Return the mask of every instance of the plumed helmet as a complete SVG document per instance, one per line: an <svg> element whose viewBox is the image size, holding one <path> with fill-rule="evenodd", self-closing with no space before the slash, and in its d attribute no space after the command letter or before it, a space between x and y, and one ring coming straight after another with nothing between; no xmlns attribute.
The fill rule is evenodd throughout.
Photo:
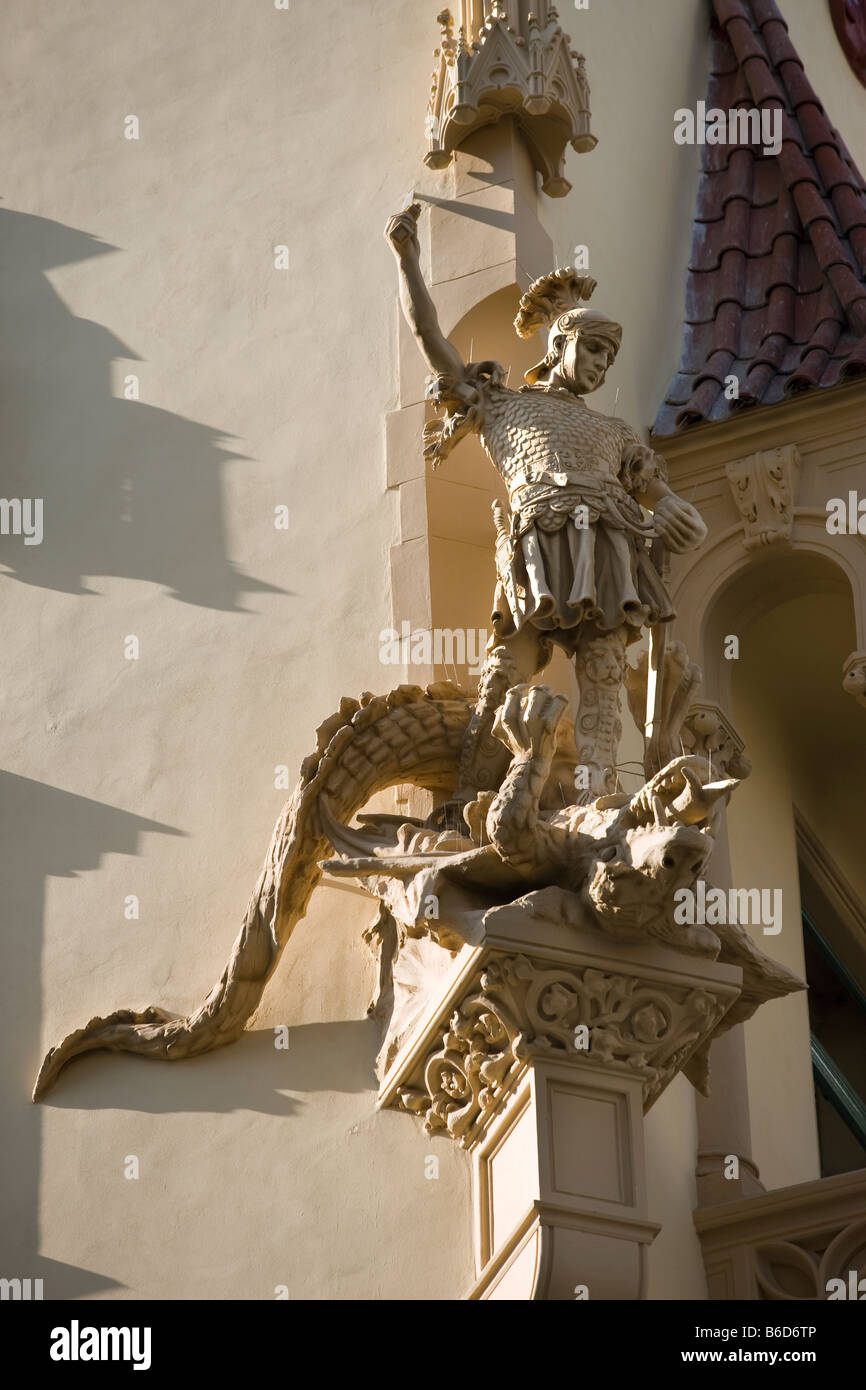
<svg viewBox="0 0 866 1390"><path fill-rule="evenodd" d="M583 307L597 286L591 276L579 274L573 267L553 272L535 281L522 297L514 325L520 337L529 337L546 323L550 324L546 357L524 374L526 381L533 386L560 361L562 337L589 332L609 343L614 353L620 349L622 334L622 327L602 311Z"/></svg>

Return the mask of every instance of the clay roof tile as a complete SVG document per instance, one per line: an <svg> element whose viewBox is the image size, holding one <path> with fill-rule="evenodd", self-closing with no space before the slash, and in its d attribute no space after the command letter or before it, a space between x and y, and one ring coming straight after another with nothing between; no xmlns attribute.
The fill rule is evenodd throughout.
<svg viewBox="0 0 866 1390"><path fill-rule="evenodd" d="M699 422L724 419L749 405L778 403L797 391L827 388L866 372L866 186L841 137L830 122L809 81L774 0L711 0L714 16L707 111L758 108L782 110L782 145L778 153L765 153L761 142L704 146L686 291L686 307L680 366L656 418L653 434L663 438ZM739 382L739 397L728 400L726 389L732 376Z"/></svg>

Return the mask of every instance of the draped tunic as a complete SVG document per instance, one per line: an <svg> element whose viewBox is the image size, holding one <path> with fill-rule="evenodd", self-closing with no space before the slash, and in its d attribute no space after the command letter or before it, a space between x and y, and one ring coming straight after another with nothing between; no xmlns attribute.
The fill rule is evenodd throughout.
<svg viewBox="0 0 866 1390"><path fill-rule="evenodd" d="M495 636L508 638L528 623L571 650L583 624L592 623L600 632L626 628L628 642L639 638L641 626L669 621L674 616L671 600L646 548L654 532L634 494L642 492L654 476L664 478L664 464L623 420L598 413L567 389L538 386L512 391L495 379L480 382L469 413L485 450L506 483L510 507L509 527L500 524L497 546L497 596L493 622Z"/></svg>

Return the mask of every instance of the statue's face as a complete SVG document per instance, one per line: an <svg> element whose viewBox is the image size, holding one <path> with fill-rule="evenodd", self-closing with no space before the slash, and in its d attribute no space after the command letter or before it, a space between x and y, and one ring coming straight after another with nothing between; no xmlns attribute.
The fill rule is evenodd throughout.
<svg viewBox="0 0 866 1390"><path fill-rule="evenodd" d="M594 336L591 331L581 334L570 334L566 341L557 374L565 385L576 394L581 395L589 393L602 385L608 368L614 360L615 352L610 343L602 337Z"/></svg>

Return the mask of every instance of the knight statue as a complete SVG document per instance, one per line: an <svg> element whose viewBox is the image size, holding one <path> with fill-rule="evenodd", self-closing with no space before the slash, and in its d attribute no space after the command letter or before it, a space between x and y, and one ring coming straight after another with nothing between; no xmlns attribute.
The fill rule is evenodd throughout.
<svg viewBox="0 0 866 1390"><path fill-rule="evenodd" d="M567 268L535 280L521 300L514 327L523 338L549 323L548 350L518 390L509 389L499 362L464 362L442 331L420 269L416 203L389 221L385 232L399 264L401 304L410 327L432 372L427 393L444 415L427 428L425 453L435 468L465 433L474 431L506 484L510 513L495 505L497 584L490 639L476 705L462 752L456 799L461 804L502 780L505 748L490 732L508 688L530 680L548 664L555 643L574 661L580 699L575 728L579 764L587 769L587 800L616 790L617 747L621 736L620 699L626 676L626 649L648 627L670 622L675 613L648 546L654 538L676 553L698 547L707 534L697 510L668 488L664 463L622 420L591 410L583 397L601 386L621 344L622 328L603 312L585 307L596 281Z"/></svg>
<svg viewBox="0 0 866 1390"><path fill-rule="evenodd" d="M663 463L623 421L591 410L583 397L600 386L621 342L621 326L585 305L595 282L566 269L534 282L521 300L515 327L524 336L549 323L547 352L519 390L510 390L498 362L465 363L442 333L419 267L416 204L390 219L386 234L400 265L401 304L433 374L429 394L442 413L426 432L426 453L435 466L468 431L475 431L507 487L509 511L495 507L498 579L491 641L477 694L447 682L346 699L323 725L281 815L224 973L201 1005L185 1017L156 1006L95 1017L47 1052L33 1097L44 1096L68 1060L100 1048L177 1061L228 1044L243 1033L323 872L357 880L381 905L367 936L381 955L376 1012L387 1018L392 1042L401 1007L418 1007L418 963L430 972L482 939L485 915L505 905L571 927L712 958L742 967L743 990L689 1061L689 1077L703 1087L710 1037L752 1014L762 1001L803 987L795 976L760 952L737 922L715 928L679 923L674 896L705 871L736 776L714 777L709 757L678 752L678 732L700 676L678 643L664 663L647 661L647 688L655 666L657 736L645 758L647 782L633 795L619 790L616 775L621 693L626 680L633 710L640 698L641 667L627 667L625 652L647 627L657 642L674 612L649 544L680 552L699 545L707 532L696 510L668 488ZM574 660L580 699L573 742L562 737L566 699L531 680L548 662L556 643ZM362 811L375 794L400 783L432 789L441 803L427 818ZM583 793L563 805L557 767L565 749L572 788L577 766L590 770Z"/></svg>

